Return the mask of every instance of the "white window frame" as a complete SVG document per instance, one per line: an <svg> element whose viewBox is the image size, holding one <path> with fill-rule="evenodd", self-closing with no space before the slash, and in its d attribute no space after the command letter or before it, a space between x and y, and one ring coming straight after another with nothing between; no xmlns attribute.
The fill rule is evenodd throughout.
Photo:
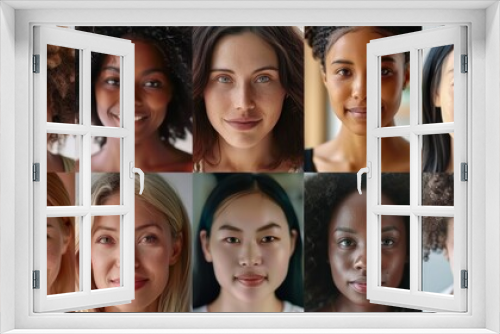
<svg viewBox="0 0 500 334"><path fill-rule="evenodd" d="M467 73L462 73L461 68L462 55L467 55L466 26L457 26L440 27L417 32L373 40L367 46L367 99L368 103L367 138L367 164L372 167L367 182L368 275L367 298L374 303L428 310L463 312L467 310L467 290L461 288L461 270L467 270L467 259L466 246L467 216L467 186L471 179L467 182L461 180L460 173L461 163L467 163L467 137L466 126L467 104ZM450 295L421 291L422 267L422 243L421 222L423 216L438 217L454 217L454 239L457 246L454 251L454 265L452 269L454 280L454 293ZM424 61L422 51L431 48L453 44L454 80L454 122L434 124L423 124L421 96L422 69ZM427 135L454 132L454 206L425 206L421 204L422 192L422 135ZM410 248L410 290L383 287L380 282L381 254L381 219L382 215L399 215L409 217ZM417 87L410 90L410 125L384 127L380 124L381 114L381 57L387 55L406 53L410 53L410 87ZM410 139L410 205L382 205L381 178L382 173L381 166L381 138L405 136Z"/></svg>
<svg viewBox="0 0 500 334"><path fill-rule="evenodd" d="M129 333L184 332L234 332L236 328L264 329L270 333L294 332L367 333L494 333L500 331L500 286L500 262L499 258L500 230L497 223L500 219L500 176L497 169L500 164L499 99L500 12L497 1L474 1L452 2L445 1L419 2L362 1L356 2L333 1L329 2L302 1L174 2L75 2L26 1L22 2L5 0L1 3L0 30L1 56L0 145L2 158L0 177L1 271L1 331L16 333L69 333L68 328L87 328L89 333L125 332ZM469 143L470 161L469 172L474 182L469 185L470 207L468 211L470 241L467 246L470 270L468 296L470 309L467 313L405 314L246 314L125 314L80 314L78 318L68 314L33 314L30 288L32 261L26 261L32 241L30 226L32 202L25 199L31 190L31 176L30 146L32 129L31 108L25 96L32 94L29 80L31 31L34 24L101 25L262 25L332 25L333 21L337 25L414 25L465 24L469 29L470 77L468 131L472 134ZM6 135L15 138L15 148L5 139ZM488 257L488 267L484 260L486 252L496 254ZM16 120L12 122L12 110L15 110ZM14 188L15 198L9 198ZM485 62L491 64L486 72Z"/></svg>
<svg viewBox="0 0 500 334"><path fill-rule="evenodd" d="M39 272L39 288L34 290L34 312L70 311L130 303L135 294L134 283L134 217L135 177L132 170L134 163L135 140L134 103L134 44L129 40L116 38L56 27L34 26L34 54L39 55L39 73L33 73L34 129L33 163L39 163L39 181L33 184L34 220L34 269ZM44 222L50 217L76 217L80 218L79 231L80 238L79 283L79 292L47 295L47 226ZM73 49L79 53L80 82L79 87L79 124L68 124L47 122L47 45L55 45ZM47 133L78 135L81 139L77 140L78 150L82 154L78 158L80 167L78 175L79 201L76 206L62 207L47 206ZM120 216L120 287L92 291L91 282L91 217L115 215ZM120 57L120 127L91 126L91 55L93 51ZM115 137L121 139L120 169L120 205L116 206L91 205L91 141L93 136Z"/></svg>

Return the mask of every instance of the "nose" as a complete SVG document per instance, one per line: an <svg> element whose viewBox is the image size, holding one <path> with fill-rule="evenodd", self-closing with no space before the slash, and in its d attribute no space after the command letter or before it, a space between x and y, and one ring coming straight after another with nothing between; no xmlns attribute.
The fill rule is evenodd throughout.
<svg viewBox="0 0 500 334"><path fill-rule="evenodd" d="M233 102L236 109L246 111L255 108L254 95L253 89L250 84L246 83L242 83L242 84L235 87L233 93Z"/></svg>
<svg viewBox="0 0 500 334"><path fill-rule="evenodd" d="M360 247L360 248L355 256L354 267L357 271L358 270L366 271L367 267L366 264L366 248L364 247Z"/></svg>
<svg viewBox="0 0 500 334"><path fill-rule="evenodd" d="M366 99L366 88L367 90L366 84L367 86L366 79L366 74L367 73L357 74L353 82L352 90L351 94L354 99L362 101L362 100Z"/></svg>
<svg viewBox="0 0 500 334"><path fill-rule="evenodd" d="M239 263L240 265L245 267L250 266L256 266L262 264L262 255L259 246L253 241L254 242L249 242L246 244L242 245L239 256Z"/></svg>

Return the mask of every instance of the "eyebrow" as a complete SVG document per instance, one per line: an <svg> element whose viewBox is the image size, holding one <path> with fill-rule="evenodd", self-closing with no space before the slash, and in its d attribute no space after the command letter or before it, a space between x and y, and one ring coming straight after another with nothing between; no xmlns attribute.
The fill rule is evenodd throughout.
<svg viewBox="0 0 500 334"><path fill-rule="evenodd" d="M386 232L395 231L399 232L399 229L394 226L387 226L383 228L382 228L381 232L383 233Z"/></svg>
<svg viewBox="0 0 500 334"><path fill-rule="evenodd" d="M113 232L117 232L119 230L117 229L112 227L104 226L101 226L97 227L93 232L92 230L92 234L95 234L97 231L102 230Z"/></svg>
<svg viewBox="0 0 500 334"><path fill-rule="evenodd" d="M103 67L101 71L105 71L107 70L117 72L118 72L119 74L120 70L118 67L110 66L106 66L104 67Z"/></svg>
<svg viewBox="0 0 500 334"><path fill-rule="evenodd" d="M165 74L166 76L165 70L161 68L151 68L153 69L149 69L142 72L142 75L148 75L152 73L156 73L158 72L162 74Z"/></svg>
<svg viewBox="0 0 500 334"><path fill-rule="evenodd" d="M381 59L382 62L389 62L396 63L396 59L394 57L390 56L383 56Z"/></svg>
<svg viewBox="0 0 500 334"><path fill-rule="evenodd" d="M279 71L279 69L273 66L265 66L254 70L252 74L262 71L269 70L275 71ZM236 72L230 69L220 68L213 68L215 69L211 69L210 72L226 72L234 74Z"/></svg>
<svg viewBox="0 0 500 334"><path fill-rule="evenodd" d="M331 65L338 64L342 64L353 65L355 64L351 61L342 59L337 59L339 60L335 60L331 62Z"/></svg>
<svg viewBox="0 0 500 334"><path fill-rule="evenodd" d="M146 229L150 227L153 227L159 229L157 230L162 230L162 228L158 225L160 224L154 223L149 223L144 225L143 225L136 228L135 230L138 231Z"/></svg>
<svg viewBox="0 0 500 334"><path fill-rule="evenodd" d="M350 228L344 227L337 227L334 232L343 232L355 234L357 233L356 231Z"/></svg>
<svg viewBox="0 0 500 334"><path fill-rule="evenodd" d="M281 226L276 223L271 222L271 223L265 225L257 229L257 232L260 232L269 229L273 228L277 228L281 229ZM224 230L226 230L238 232L242 232L242 230L238 228L228 224L225 224L218 228L219 231Z"/></svg>

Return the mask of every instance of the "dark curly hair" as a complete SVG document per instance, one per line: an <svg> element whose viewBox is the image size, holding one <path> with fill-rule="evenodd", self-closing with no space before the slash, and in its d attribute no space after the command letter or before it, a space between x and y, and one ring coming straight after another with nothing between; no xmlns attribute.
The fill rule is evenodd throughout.
<svg viewBox="0 0 500 334"><path fill-rule="evenodd" d="M78 68L76 60L75 50L68 48L52 45L47 45L47 106L51 111L52 115L52 119L47 121L61 123L78 124L79 120L78 103ZM64 136L55 134L51 134L49 138L49 144L54 144L55 142L63 140Z"/></svg>
<svg viewBox="0 0 500 334"><path fill-rule="evenodd" d="M362 26L307 26L305 29L305 38L308 44L312 49L314 58L320 61L323 71L325 68L325 58L328 51L335 42L344 35L349 32L355 31L356 29L363 28ZM393 26L382 26L380 27L373 27L378 31L380 31L383 35L390 36L413 32L421 30L421 27L415 26L403 26L399 27ZM405 63L409 63L409 51L405 55Z"/></svg>
<svg viewBox="0 0 500 334"><path fill-rule="evenodd" d="M304 305L306 311L317 311L333 303L340 293L333 281L331 274L331 268L328 259L328 234L332 215L340 203L352 193L357 192L357 175L350 173L319 173L306 179L305 184L304 200L305 234L305 270L304 293ZM382 175L382 193L386 196L396 205L409 205L409 173L388 173ZM399 288L409 289L409 268L406 264ZM409 230L407 236L407 251L409 254ZM405 224L409 229L409 217L405 217ZM393 308L394 311L408 311L407 309Z"/></svg>
<svg viewBox="0 0 500 334"><path fill-rule="evenodd" d="M168 111L165 118L159 129L161 138L173 142L178 138L183 139L187 136L187 131L192 132L192 85L191 66L192 62L191 27L178 27L156 26L149 27L129 26L80 26L75 29L113 37L138 39L150 43L156 47L162 56L165 64L165 71L173 87L172 99L168 106ZM98 76L106 55L93 52L92 57L92 92L95 91L94 83ZM97 113L95 94L92 94L92 123L98 125L102 125Z"/></svg>
<svg viewBox="0 0 500 334"><path fill-rule="evenodd" d="M447 173L423 173L422 180L422 204L436 206L454 206L454 175ZM441 252L445 249L448 230L448 222L449 218L445 217L423 217L422 231L423 235L423 241L422 254L424 261L429 261L429 256L431 251L436 252Z"/></svg>
<svg viewBox="0 0 500 334"><path fill-rule="evenodd" d="M258 27L193 27L193 52L195 56L193 61L194 103L194 137L193 160L197 162L203 160L213 163L212 151L215 145L218 145L218 135L208 119L204 101L203 94L209 78L211 62L214 49L219 40L225 36L241 34L245 32L252 32L261 38L273 48L278 58L280 81L287 95L283 104L281 115L273 131L274 139L280 152L274 167L278 166L284 161L290 161L296 166L301 166L303 159L303 142L304 96L303 78L304 74L303 53L303 40L294 27L270 26L262 26Z"/></svg>

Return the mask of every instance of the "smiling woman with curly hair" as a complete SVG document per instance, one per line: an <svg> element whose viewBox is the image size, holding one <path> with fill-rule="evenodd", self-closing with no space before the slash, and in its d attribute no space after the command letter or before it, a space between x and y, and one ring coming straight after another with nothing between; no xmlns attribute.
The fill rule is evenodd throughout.
<svg viewBox="0 0 500 334"><path fill-rule="evenodd" d="M192 131L192 92L191 69L191 27L76 27L80 30L115 37L130 39L135 45L135 165L145 171L192 171L192 156L178 149L173 145L176 140L186 138L187 133ZM92 124L116 127L120 125L120 64L119 57L96 53L92 53ZM120 138L99 138L98 142L101 150L92 156L92 171L97 172L119 172Z"/></svg>

